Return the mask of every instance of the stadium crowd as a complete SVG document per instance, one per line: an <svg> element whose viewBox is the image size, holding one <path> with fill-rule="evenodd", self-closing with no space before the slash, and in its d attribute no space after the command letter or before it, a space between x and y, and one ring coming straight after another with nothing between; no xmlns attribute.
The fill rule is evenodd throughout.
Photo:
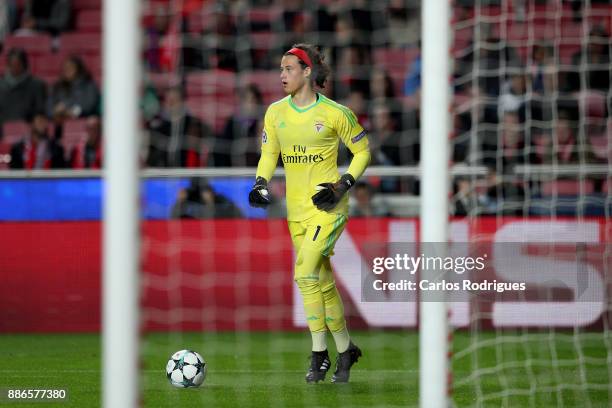
<svg viewBox="0 0 612 408"><path fill-rule="evenodd" d="M335 74L323 93L351 108L370 135L373 165L408 166L419 164L420 2L410 0L362 1L243 0L227 1L185 0L177 10L176 2L165 0L144 1L143 25L145 82L142 87L142 119L147 141L142 156L143 165L151 167L221 167L254 166L257 162L263 114L267 105L282 96L277 65L283 52L296 42L321 44ZM535 199L550 210L550 199L561 197L605 197L608 193L608 176L555 176L540 180L514 171L520 165L595 165L608 163L612 136L610 78L610 36L612 8L607 1L547 1L457 0L453 7L453 54L452 162L486 167L487 176L456 178L454 185L454 214L533 214ZM6 0L0 4L0 71L0 168L100 168L101 162L102 71L100 54L101 0ZM368 209L367 201L374 193L419 195L418 179L369 176L368 184L356 191L356 214L388 214L384 203L380 209ZM349 152L341 150L338 161L346 164Z"/></svg>

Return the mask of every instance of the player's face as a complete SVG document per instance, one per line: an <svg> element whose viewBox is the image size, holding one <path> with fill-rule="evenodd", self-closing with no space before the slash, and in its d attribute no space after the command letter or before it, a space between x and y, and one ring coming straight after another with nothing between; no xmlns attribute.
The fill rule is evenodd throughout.
<svg viewBox="0 0 612 408"><path fill-rule="evenodd" d="M283 56L280 69L280 77L283 89L287 94L293 94L309 82L310 68L303 69L301 66L297 57L292 55L288 56Z"/></svg>

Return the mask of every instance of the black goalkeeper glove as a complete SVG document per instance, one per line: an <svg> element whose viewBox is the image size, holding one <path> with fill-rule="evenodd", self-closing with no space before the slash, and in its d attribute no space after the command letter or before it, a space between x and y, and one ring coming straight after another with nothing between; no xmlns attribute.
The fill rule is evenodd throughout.
<svg viewBox="0 0 612 408"><path fill-rule="evenodd" d="M267 189L267 181L262 177L257 177L256 181L252 189L249 194L249 204L253 207L259 208L263 208L267 207L270 203L270 197L269 193Z"/></svg>
<svg viewBox="0 0 612 408"><path fill-rule="evenodd" d="M325 211L329 211L335 208L344 195L355 183L355 179L349 174L344 174L338 182L334 183L322 183L317 185L316 188L318 191L312 198L313 204L319 209Z"/></svg>

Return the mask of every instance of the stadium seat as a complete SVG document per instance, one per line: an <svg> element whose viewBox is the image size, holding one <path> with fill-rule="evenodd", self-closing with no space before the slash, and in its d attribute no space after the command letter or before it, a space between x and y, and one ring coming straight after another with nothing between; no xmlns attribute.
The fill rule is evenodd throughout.
<svg viewBox="0 0 612 408"><path fill-rule="evenodd" d="M40 54L47 54L51 52L52 48L52 39L50 35L44 34L32 34L34 35L20 36L9 36L5 38L4 46L6 50L13 48L13 47L22 48L27 52L29 56Z"/></svg>
<svg viewBox="0 0 612 408"><path fill-rule="evenodd" d="M189 97L187 100L187 106L192 115L197 117L204 122L213 127L215 132L221 132L228 118L234 113L236 107L234 104L226 103L219 103L216 97Z"/></svg>
<svg viewBox="0 0 612 408"><path fill-rule="evenodd" d="M27 134L29 133L29 126L27 122L23 121L8 121L3 124L2 141L4 143L12 144L20 140Z"/></svg>
<svg viewBox="0 0 612 408"><path fill-rule="evenodd" d="M85 65L92 75L94 77L101 77L103 65L103 63L101 55L88 54L84 54L82 57Z"/></svg>
<svg viewBox="0 0 612 408"><path fill-rule="evenodd" d="M62 54L48 53L34 56L30 59L31 65L31 70L33 74L42 78L53 78L53 82L58 79L62 70L62 65L67 55Z"/></svg>
<svg viewBox="0 0 612 408"><path fill-rule="evenodd" d="M64 146L66 156L68 156L72 150L76 145L87 137L87 119L74 119L72 120L67 120L64 124L62 137L61 141L63 148Z"/></svg>
<svg viewBox="0 0 612 408"><path fill-rule="evenodd" d="M187 21L189 32L196 33L200 33L206 30L210 30L214 26L215 18L215 13L213 8L209 7L204 9L203 9L196 13L192 13L187 17Z"/></svg>
<svg viewBox="0 0 612 408"><path fill-rule="evenodd" d="M284 97L285 95L282 89L278 71L273 71L264 70L260 71L252 71L241 74L238 81L241 88L253 83L258 87L262 94L265 104L271 103Z"/></svg>
<svg viewBox="0 0 612 408"><path fill-rule="evenodd" d="M543 182L541 188L542 196L552 196L556 195L561 196L582 196L585 194L591 194L594 190L594 184L593 180L586 180L582 181L584 190L581 192L581 181L575 180L565 180L556 180L547 182Z"/></svg>
<svg viewBox="0 0 612 408"><path fill-rule="evenodd" d="M102 0L73 0L72 3L73 10L77 11L87 9L98 9L98 10L102 8Z"/></svg>
<svg viewBox="0 0 612 408"><path fill-rule="evenodd" d="M236 83L236 74L232 72L217 70L210 70L187 74L187 92L188 96L197 96L214 95L223 98L234 95Z"/></svg>
<svg viewBox="0 0 612 408"><path fill-rule="evenodd" d="M60 36L60 49L62 53L69 54L89 54L100 55L102 47L102 39L100 33L81 33L78 32L74 33L65 33Z"/></svg>
<svg viewBox="0 0 612 408"><path fill-rule="evenodd" d="M101 11L97 9L88 9L80 11L77 15L76 22L76 30L79 32L92 32L97 33L101 32L102 28L102 18Z"/></svg>
<svg viewBox="0 0 612 408"><path fill-rule="evenodd" d="M172 86L181 85L181 78L177 74L173 73L153 73L151 72L146 74L148 78L147 78L160 93L164 90Z"/></svg>
<svg viewBox="0 0 612 408"><path fill-rule="evenodd" d="M247 20L251 25L272 27L277 20L281 14L281 9L272 7L274 8L253 8L248 10L247 15Z"/></svg>
<svg viewBox="0 0 612 408"><path fill-rule="evenodd" d="M583 111L587 117L591 117L602 118L606 116L606 95L601 92L590 90L585 90L580 93L579 99L583 106Z"/></svg>
<svg viewBox="0 0 612 408"><path fill-rule="evenodd" d="M395 71L399 68L402 72L406 73L409 67L417 56L419 55L420 51L416 46L412 48L405 49L383 48L375 49L373 57L376 64L380 65L391 71L391 70Z"/></svg>

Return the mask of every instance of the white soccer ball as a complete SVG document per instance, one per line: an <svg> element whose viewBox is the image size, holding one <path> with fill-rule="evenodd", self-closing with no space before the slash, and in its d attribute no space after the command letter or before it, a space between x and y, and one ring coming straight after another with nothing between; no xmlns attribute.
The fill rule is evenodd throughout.
<svg viewBox="0 0 612 408"><path fill-rule="evenodd" d="M206 377L207 367L205 362L201 355L194 351L188 350L180 350L173 354L167 363L166 370L167 377L171 384L178 388L184 388L197 387L201 385Z"/></svg>

